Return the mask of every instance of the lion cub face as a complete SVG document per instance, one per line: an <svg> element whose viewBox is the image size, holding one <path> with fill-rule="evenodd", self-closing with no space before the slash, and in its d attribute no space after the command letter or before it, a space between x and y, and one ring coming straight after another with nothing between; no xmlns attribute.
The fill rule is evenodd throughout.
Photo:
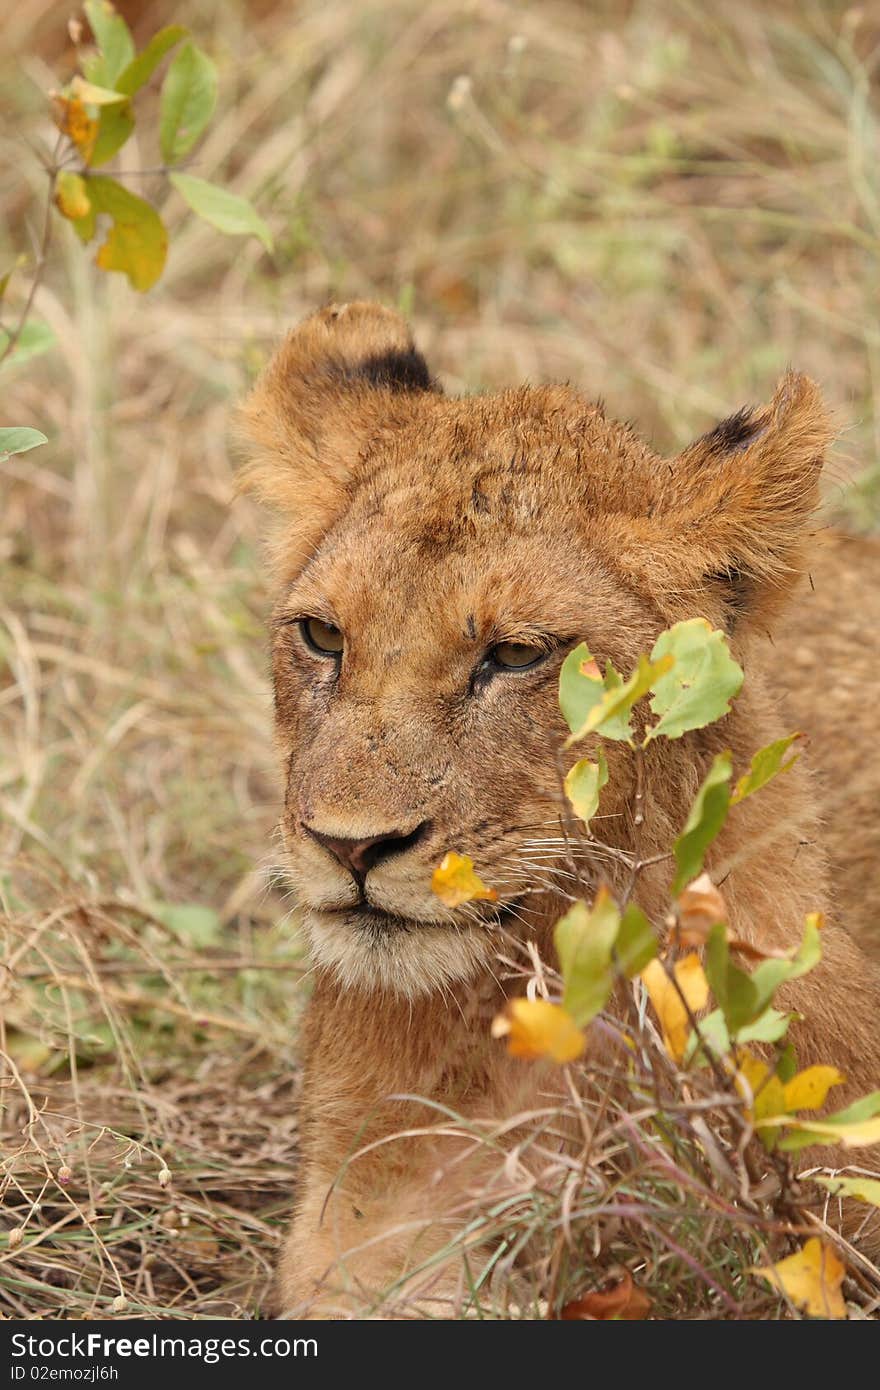
<svg viewBox="0 0 880 1390"><path fill-rule="evenodd" d="M556 700L560 665L567 651L587 634L594 650L623 664L658 624L649 604L626 592L596 552L586 553L576 526L553 521L554 493L563 473L557 442L540 418L520 441L479 403L448 403L429 440L415 425L378 452L340 517L283 595L275 614L274 665L279 736L288 763L283 835L314 955L351 982L371 981L414 994L468 976L494 945L492 923L512 916L528 923L538 871L528 848L559 838L560 794L554 753L564 731ZM431 892L431 871L449 849L469 854L499 895L499 910L480 904L450 910ZM457 428L467 433L467 454L443 484L438 482L454 451Z"/></svg>
<svg viewBox="0 0 880 1390"><path fill-rule="evenodd" d="M598 660L626 669L667 623L699 612L745 639L756 613L765 619L776 589L792 570L813 497L825 426L814 388L802 378L788 378L767 411L734 417L675 461L662 460L570 389L553 387L450 401L435 388L400 319L373 305L353 305L308 319L283 345L246 407L246 424L260 451L244 478L281 513L273 550L279 595L272 624L277 733L285 767L284 846L314 958L350 986L388 989L412 997L467 979L490 961L503 927L521 934L553 898L564 904L563 836L558 750L565 731L558 708L558 670L568 650L585 639ZM470 855L499 901L447 909L431 891L431 873L448 849ZM614 841L615 805L627 795L628 760L621 758L602 806Z"/></svg>

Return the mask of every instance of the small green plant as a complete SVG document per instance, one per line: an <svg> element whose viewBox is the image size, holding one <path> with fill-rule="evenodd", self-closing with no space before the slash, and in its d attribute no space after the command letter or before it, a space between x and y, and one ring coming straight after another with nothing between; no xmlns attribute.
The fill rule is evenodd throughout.
<svg viewBox="0 0 880 1390"><path fill-rule="evenodd" d="M729 751L716 754L671 849L649 862L669 861L671 872L666 933L660 933L630 898L647 863L635 858L626 892L619 901L602 885L592 901L576 900L555 927L560 997L515 998L493 1024L494 1035L506 1038L513 1055L571 1063L581 1057L586 1045L584 1030L602 1014L620 978L640 983L650 1003L676 1086L698 1090L705 1071L714 1095L727 1095L725 1118L735 1148L756 1139L770 1152L796 1151L808 1145L836 1145L856 1149L880 1142L880 1089L821 1120L804 1114L824 1106L829 1090L846 1079L832 1063L800 1069L787 1034L794 1015L774 1006L779 988L816 967L822 955L819 914L808 916L800 945L788 951L764 950L731 935L723 896L704 869L705 854L737 806L791 768L799 755L790 751L800 735L794 734L759 749L746 772L731 790L732 760ZM658 739L675 739L722 719L742 686L743 672L731 656L725 636L699 617L666 630L626 679L609 663L602 673L584 643L569 655L560 674L560 704L570 731L566 749L592 735L626 744L635 760L636 803L643 797L645 763ZM832 1249L814 1236L792 1257L748 1270L767 1279L809 1314L846 1317L841 1288L845 1268ZM595 761L581 758L564 778L565 794L588 834L610 772L600 745ZM880 1181L821 1178L832 1190L880 1207ZM634 1053L646 1046L639 1010L634 1003L629 1044ZM648 696L650 716L634 721L634 707ZM470 872L472 896L490 891ZM632 820L638 829L644 808L636 804ZM642 1084L629 1075L624 1079L637 1094ZM744 956L757 964L750 970L734 960ZM713 995L716 1008L704 1013Z"/></svg>
<svg viewBox="0 0 880 1390"><path fill-rule="evenodd" d="M269 251L273 248L270 229L247 200L188 172L182 167L210 126L217 102L218 83L215 65L180 24L164 27L138 53L126 22L107 0L85 0L84 11L95 43L82 44L83 25L73 20L69 30L77 47L78 71L62 91L48 94L58 137L44 156L47 184L43 230L28 292L16 322L0 326L0 369L19 366L51 347L54 339L48 326L32 318L33 301L48 265L57 216L69 221L84 245L103 236L94 261L101 271L124 273L133 289L143 293L155 286L165 267L170 237L155 204L126 187L122 171L104 172L137 130L137 99L163 65L167 65L161 86L157 135L159 163L154 172L170 182L194 213L224 234L256 236ZM47 441L37 430L8 426L0 431L0 454L21 453ZM0 302L14 272L8 271L0 280Z"/></svg>

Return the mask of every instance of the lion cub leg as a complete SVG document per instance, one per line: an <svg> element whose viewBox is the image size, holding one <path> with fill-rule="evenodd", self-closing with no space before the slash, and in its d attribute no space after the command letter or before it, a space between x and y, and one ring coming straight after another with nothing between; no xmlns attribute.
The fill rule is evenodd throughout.
<svg viewBox="0 0 880 1390"><path fill-rule="evenodd" d="M278 1301L282 1316L318 1318L363 1317L455 1317L465 1291L463 1247L457 1240L475 1193L484 1197L499 1169L498 1155L480 1148L477 1156L449 1137L440 1142L391 1138L383 1156L383 1145L366 1157L360 1174L358 1159L334 1172L317 1164L308 1170L278 1271Z"/></svg>

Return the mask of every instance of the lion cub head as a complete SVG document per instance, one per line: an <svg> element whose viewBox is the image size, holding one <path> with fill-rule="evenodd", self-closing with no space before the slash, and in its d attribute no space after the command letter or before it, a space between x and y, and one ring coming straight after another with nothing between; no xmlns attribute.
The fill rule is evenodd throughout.
<svg viewBox="0 0 880 1390"><path fill-rule="evenodd" d="M727 629L741 654L753 632L763 632L800 564L830 428L816 387L803 376L786 375L767 408L735 414L674 459L663 459L570 387L551 386L455 399L444 397L398 315L366 302L316 313L286 338L242 412L253 455L242 482L275 509L273 652L278 740L285 768L284 845L314 958L347 986L389 989L412 998L470 977L490 962L500 925L528 924L565 896L558 747L565 730L556 701L560 662L578 641L622 671L671 623L698 614ZM448 849L469 854L499 900L450 910L431 892L431 872ZM626 794L613 768L605 814L610 843L625 843L627 829L612 797Z"/></svg>

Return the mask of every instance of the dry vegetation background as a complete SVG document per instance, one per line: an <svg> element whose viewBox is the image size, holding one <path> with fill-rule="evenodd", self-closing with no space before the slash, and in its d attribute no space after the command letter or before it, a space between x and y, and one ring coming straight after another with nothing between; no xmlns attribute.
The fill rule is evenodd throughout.
<svg viewBox="0 0 880 1390"><path fill-rule="evenodd" d="M169 17L187 24L221 68L220 112L191 169L251 197L277 236L273 257L255 241L230 241L196 221L170 190L163 211L173 230L169 269L143 299L118 277L102 278L67 226L58 226L52 268L35 307L58 337L52 353L1 379L4 422L41 427L51 443L0 468L0 907L5 1186L0 1224L21 1234L0 1238L0 1309L9 1316L95 1316L126 1308L136 1316L259 1316L296 1172L296 1021L303 969L283 892L268 881L276 808L256 516L231 496L230 408L287 324L330 297L375 296L410 312L432 361L450 390L568 377L671 449L738 405L764 398L789 361L821 380L844 425L828 505L864 528L880 515L880 260L880 170L877 107L880 13L877 5L516 2L509 0L192 0L120 4L141 44ZM68 3L20 0L4 16L3 123L0 143L3 261L29 247L45 178L33 151L48 135L44 93L69 74ZM134 141L125 162L149 168L156 155Z"/></svg>

